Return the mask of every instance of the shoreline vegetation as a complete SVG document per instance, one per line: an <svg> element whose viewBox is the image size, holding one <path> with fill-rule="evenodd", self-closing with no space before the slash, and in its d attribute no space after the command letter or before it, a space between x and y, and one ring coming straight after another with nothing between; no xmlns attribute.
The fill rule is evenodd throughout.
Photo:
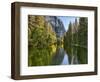
<svg viewBox="0 0 100 82"><path fill-rule="evenodd" d="M57 16L44 16L28 15L28 66L40 66L57 65L61 65L61 63L63 59L65 52L68 54L69 60L69 65L72 64L85 64L89 63L87 61L87 43L88 25L87 21L88 22L87 18L83 17L78 18L78 19L76 18L74 23L70 22L68 26L68 30L66 31L65 31L63 23Z"/></svg>

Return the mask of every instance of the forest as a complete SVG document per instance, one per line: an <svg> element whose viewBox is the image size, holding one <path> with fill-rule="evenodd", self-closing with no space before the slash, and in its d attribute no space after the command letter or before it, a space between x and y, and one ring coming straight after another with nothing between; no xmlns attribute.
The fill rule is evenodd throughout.
<svg viewBox="0 0 100 82"><path fill-rule="evenodd" d="M69 64L86 64L87 62L87 38L88 26L87 22L88 22L87 18L83 17L76 18L74 23L70 22L68 26L68 30L66 31L65 31L63 23L57 16L44 16L32 15L28 15L28 66L40 66L57 65L61 65L64 58L65 53L67 52L69 61Z"/></svg>
<svg viewBox="0 0 100 82"><path fill-rule="evenodd" d="M64 45L65 49L66 51L67 49L67 53L71 55L76 54L78 55L78 60L81 60L79 62L83 64L85 63L86 64L88 60L86 59L88 59L87 56L87 51L88 43L87 45L88 41L88 22L87 18L82 17L80 18L79 19L79 24L76 18L75 21L76 22L72 24L70 21L69 26L69 28L64 37L64 43L65 47Z"/></svg>
<svg viewBox="0 0 100 82"><path fill-rule="evenodd" d="M29 59L27 60L29 60L28 64L29 66L42 65L48 65L50 62L50 60L53 54L54 51L55 53L56 44L57 40L55 32L52 30L51 25L47 22L45 20L44 16L32 16L30 15L28 19L29 19L28 22L29 20L28 27L28 51L29 57L28 55Z"/></svg>

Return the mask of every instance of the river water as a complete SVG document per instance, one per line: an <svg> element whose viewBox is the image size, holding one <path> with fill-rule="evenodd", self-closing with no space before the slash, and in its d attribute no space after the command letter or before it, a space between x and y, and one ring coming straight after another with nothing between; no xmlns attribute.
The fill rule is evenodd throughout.
<svg viewBox="0 0 100 82"><path fill-rule="evenodd" d="M87 62L87 55L86 52L87 54L86 49L81 48L77 48L77 47L73 49L70 50L72 51L68 54L66 49L65 51L65 49L61 47L62 48L57 49L57 50L54 57L52 59L52 65L65 65L78 64L86 64ZM80 52L77 51L82 51ZM69 51L68 50L68 52L69 52ZM77 52L77 53L76 54L76 52ZM82 56L81 57L81 55L82 55Z"/></svg>
<svg viewBox="0 0 100 82"><path fill-rule="evenodd" d="M52 65L50 66L55 65L66 65L81 64L87 64L88 62L87 63L88 59L87 61L88 57L87 52L87 48L86 48L79 46L66 47L66 50L65 48L61 46L57 46L53 52L51 50L47 49L37 49L33 50L33 48L30 52L30 54L28 66L47 66Z"/></svg>

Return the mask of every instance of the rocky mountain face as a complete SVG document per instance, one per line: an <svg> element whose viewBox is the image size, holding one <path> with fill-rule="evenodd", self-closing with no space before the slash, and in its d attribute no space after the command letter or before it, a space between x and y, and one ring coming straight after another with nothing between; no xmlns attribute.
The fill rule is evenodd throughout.
<svg viewBox="0 0 100 82"><path fill-rule="evenodd" d="M55 32L57 37L62 37L66 31L65 30L63 23L57 16L45 16L46 22L50 23L52 27L52 28Z"/></svg>

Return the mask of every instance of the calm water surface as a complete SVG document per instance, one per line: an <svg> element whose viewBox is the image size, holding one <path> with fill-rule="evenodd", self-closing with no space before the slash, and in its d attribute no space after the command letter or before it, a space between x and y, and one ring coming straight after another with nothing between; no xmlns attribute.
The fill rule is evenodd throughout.
<svg viewBox="0 0 100 82"><path fill-rule="evenodd" d="M54 65L58 64L61 65L65 65L74 64L78 64L78 59L76 55L69 56L65 50L63 49L65 48L59 48L56 53L54 57L52 59L52 64Z"/></svg>
<svg viewBox="0 0 100 82"><path fill-rule="evenodd" d="M53 53L51 50L45 49L42 50L38 49L40 50L37 49L33 51L34 50L31 51L32 55L29 57L31 57L29 62L30 62L31 65L28 66L42 66L57 65L66 65L81 64L87 64L87 49L82 47L77 46L79 47L72 46L74 47L69 47L65 49L62 47L57 47L55 51Z"/></svg>

